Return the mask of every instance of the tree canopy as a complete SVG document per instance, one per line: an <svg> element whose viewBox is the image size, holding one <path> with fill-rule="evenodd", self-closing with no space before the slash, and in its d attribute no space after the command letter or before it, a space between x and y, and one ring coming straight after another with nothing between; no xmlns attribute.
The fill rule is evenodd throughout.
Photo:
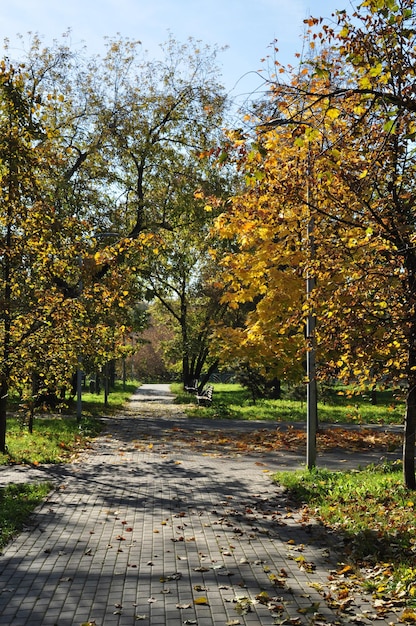
<svg viewBox="0 0 416 626"><path fill-rule="evenodd" d="M108 39L105 57L89 57L85 51L73 52L63 41L45 49L39 37L33 36L25 57L12 62L6 56L0 64L1 297L2 301L0 336L2 355L0 415L0 450L5 451L7 397L10 389L33 395L33 378L45 389L65 385L82 358L82 366L94 368L123 353L125 336L138 301L144 298L150 258L155 257L182 230L184 222L198 219L192 208L195 190L211 184L207 164L218 141L226 99L217 77L215 59L218 52L191 40L182 46L171 38L164 46L164 57L159 62L145 58L137 41Z"/></svg>
<svg viewBox="0 0 416 626"><path fill-rule="evenodd" d="M314 18L307 20L311 53L295 71L276 65L276 74L270 77L270 100L259 107L251 122L257 132L233 137L239 167L245 178L245 188L216 223L223 236L235 240L236 251L224 259L224 279L232 307L249 301L252 308L236 338L249 346L257 343L282 373L295 356L299 362L310 347L302 338L306 317L313 312L318 322L316 331L319 375L335 377L358 386L392 383L404 388L408 398L405 428L404 469L406 484L415 489L414 465L416 369L415 261L414 150L415 125L413 97L416 26L412 1L365 0L350 18L344 10L336 13L336 26ZM306 299L304 279L313 273L316 286ZM227 330L228 341L234 331Z"/></svg>

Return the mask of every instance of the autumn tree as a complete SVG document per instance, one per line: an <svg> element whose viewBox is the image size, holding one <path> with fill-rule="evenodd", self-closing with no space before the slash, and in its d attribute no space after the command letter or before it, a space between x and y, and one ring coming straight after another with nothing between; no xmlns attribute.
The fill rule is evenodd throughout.
<svg viewBox="0 0 416 626"><path fill-rule="evenodd" d="M343 11L336 15L337 27L311 18L309 38L313 47L320 43L319 52L283 81L285 70L279 66L270 83L271 99L267 106L268 116L257 120L257 146L244 161L243 170L248 171L251 186L241 198L245 209L254 193L263 198L262 204L242 219L239 229L248 231L250 244L257 247L257 255L268 249L269 272L282 268L282 282L259 282L259 298L252 324L250 320L246 331L254 333L264 322L261 306L275 285L279 290L275 312L283 317L282 331L294 315L301 321L312 309L316 314L320 374L327 373L357 385L396 384L406 388L407 402L404 442L404 479L409 488L416 488L414 469L416 366L415 267L414 225L415 109L412 95L415 39L416 33L412 1L367 0L350 17ZM307 271L314 272L317 284L308 302L298 290L285 288L284 279ZM275 232L260 234L262 226L255 219L265 207L267 223L274 218ZM222 217L221 230L235 236L238 215ZM314 251L304 244L306 228L313 220ZM243 299L248 290L237 291L230 300Z"/></svg>
<svg viewBox="0 0 416 626"><path fill-rule="evenodd" d="M224 176L212 167L212 158L221 142L223 119L228 104L222 87L218 82L216 59L218 51L193 40L182 46L171 37L162 48L164 53L161 60L149 60L141 49L140 42L128 40L107 40L107 55L92 68L89 64L84 82L82 103L89 103L90 115L83 114L70 136L69 164L62 171L60 193L62 203L76 208L77 214L95 222L98 230L120 232L124 249L133 248L130 266L141 286L163 302L181 328L183 355L184 379L195 376L192 365L189 373L190 323L189 285L200 281L202 250L206 251L207 225L213 215L205 210L204 196L225 194ZM192 329L194 336L200 338L199 355L206 355L206 334ZM133 253L137 240L148 242L147 254ZM181 295L180 314L172 306L172 294ZM199 373L207 356L199 356L197 369ZM104 274L106 269L104 265L99 273Z"/></svg>
<svg viewBox="0 0 416 626"><path fill-rule="evenodd" d="M148 254L137 259L138 279L152 299L157 299L171 318L179 333L183 380L188 384L189 379L198 378L207 359L208 329L213 312L205 306L209 300L201 287L201 282L208 260L208 225L212 220L213 210L207 210L206 196L224 196L229 186L228 179L211 164L222 138L222 126L227 104L223 90L217 79L216 58L218 52L191 40L183 46L171 39L166 43L165 58L161 61L149 63L131 61L138 54L135 46L127 42L110 42L105 63L107 81L111 79L111 70L115 71L117 91L107 90L110 96L107 103L108 117L112 114L111 123L112 137L109 147L108 160L115 163L114 188L119 190L119 201L113 218L131 239L142 233L150 234ZM130 58L126 72L120 70L127 67L124 58ZM195 313L204 310L204 315Z"/></svg>
<svg viewBox="0 0 416 626"><path fill-rule="evenodd" d="M3 355L0 448L5 449L6 402L9 385L23 389L32 373L48 386L75 367L80 356L92 366L121 352L128 310L142 297L149 257L162 247L165 234L170 237L194 217L188 201L207 178L206 160L217 145L226 101L214 62L218 52L191 41L183 46L169 39L161 61L149 61L138 42L109 40L105 57L88 57L85 50L71 51L65 42L46 48L36 35L30 39L27 54L14 63L2 62L0 174L2 186L2 284L3 300L2 337Z"/></svg>
<svg viewBox="0 0 416 626"><path fill-rule="evenodd" d="M91 224L61 211L52 204L49 170L55 163L59 153L43 123L44 112L41 106L34 107L26 69L3 63L1 67L0 104L1 143L0 147L1 207L1 288L2 312L0 332L2 351L0 425L0 450L5 451L7 397L11 388L29 396L40 389L55 389L67 383L76 367L80 354L92 361L101 363L119 352L126 309L137 296L137 284L132 284L119 261L120 247L100 249ZM100 267L105 264L107 268L105 279L96 282ZM36 379L36 390L31 385Z"/></svg>
<svg viewBox="0 0 416 626"><path fill-rule="evenodd" d="M237 370L243 363L266 377L297 381L303 377L304 341L302 304L304 293L303 271L305 262L304 237L307 213L304 203L305 198L304 169L305 162L297 147L292 148L292 132L284 128L279 136L279 142L271 136L260 134L255 143L238 133L229 132L229 159L235 160L244 182L240 192L233 197L227 208L217 219L216 227L222 238L230 243L220 259L222 271L218 279L224 285L225 293L222 298L231 310L239 312L232 325L225 323L218 325L215 334L222 360L234 364ZM297 194L289 199L288 184Z"/></svg>

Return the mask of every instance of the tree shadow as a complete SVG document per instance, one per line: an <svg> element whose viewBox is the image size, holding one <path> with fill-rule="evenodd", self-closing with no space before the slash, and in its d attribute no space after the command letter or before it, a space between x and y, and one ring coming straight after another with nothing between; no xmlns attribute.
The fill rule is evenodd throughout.
<svg viewBox="0 0 416 626"><path fill-rule="evenodd" d="M102 625L132 623L134 614L147 614L153 622L179 626L185 619L206 618L208 607L193 602L204 594L215 608L221 624L234 615L238 597L245 596L253 600L263 592L279 600L250 605L250 610L257 615L260 623L270 623L270 614L282 605L282 614L306 624L311 620L297 610L319 603L319 611L335 623L339 616L326 606L314 584L324 585L329 572L337 568L339 547L344 545L342 533L330 533L289 500L287 496L255 463L256 456L235 457L200 454L176 439L177 432L187 420L174 412L167 418L158 417L149 415L104 420L105 431L93 448L74 465L38 467L37 474L55 482L58 488L34 515L29 528L5 554L0 579L0 621L18 626L28 623L47 625L83 623L93 616ZM116 603L124 605L118 618L114 613ZM191 604L191 609L177 609L176 604ZM154 447L135 446L144 439ZM46 609L41 600L46 595L49 602ZM25 541L29 536L33 539L28 550ZM157 602L148 602L156 594ZM163 592L169 585L170 593Z"/></svg>

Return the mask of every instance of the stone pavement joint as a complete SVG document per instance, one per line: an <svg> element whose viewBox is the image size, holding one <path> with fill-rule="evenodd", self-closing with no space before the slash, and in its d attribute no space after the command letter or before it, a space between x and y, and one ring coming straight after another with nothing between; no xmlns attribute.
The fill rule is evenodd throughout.
<svg viewBox="0 0 416 626"><path fill-rule="evenodd" d="M303 517L301 510L292 509L283 490L271 482L270 471L284 467L301 467L301 459L286 455L248 456L223 456L195 453L190 445L161 442L160 435L179 421L187 422L166 386L143 385L133 397L130 408L117 417L105 420L105 431L74 464L58 467L0 469L0 482L53 479L56 488L34 514L30 524L4 551L1 557L0 592L0 624L7 626L79 626L88 622L101 626L129 626L143 622L152 626L179 626L186 623L201 626L290 624L294 625L345 624L359 616L363 624L371 624L375 613L368 596L356 597L349 613L339 614L325 603L322 592L329 594L330 572L339 569L336 538L317 523ZM396 614L376 620L382 626L399 623Z"/></svg>

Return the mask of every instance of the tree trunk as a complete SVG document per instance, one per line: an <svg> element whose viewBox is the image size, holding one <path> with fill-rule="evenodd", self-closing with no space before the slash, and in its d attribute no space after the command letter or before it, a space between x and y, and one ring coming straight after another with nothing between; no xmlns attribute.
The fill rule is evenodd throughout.
<svg viewBox="0 0 416 626"><path fill-rule="evenodd" d="M416 490L415 465L415 452L416 430L416 381L409 381L409 390L406 403L406 411L404 431L403 454L403 469L404 481L407 488L412 490Z"/></svg>
<svg viewBox="0 0 416 626"><path fill-rule="evenodd" d="M189 364L189 360L187 356L188 355L183 355L182 362L182 380L184 387L189 387L193 385L194 379L190 371Z"/></svg>
<svg viewBox="0 0 416 626"><path fill-rule="evenodd" d="M201 381L199 387L202 390L204 386L209 380L211 376L215 371L218 368L219 360L217 360L211 364L208 369L205 375L201 377Z"/></svg>
<svg viewBox="0 0 416 626"><path fill-rule="evenodd" d="M6 445L6 434L7 412L8 388L8 384L6 380L2 380L0 387L0 452L5 454L7 450Z"/></svg>

